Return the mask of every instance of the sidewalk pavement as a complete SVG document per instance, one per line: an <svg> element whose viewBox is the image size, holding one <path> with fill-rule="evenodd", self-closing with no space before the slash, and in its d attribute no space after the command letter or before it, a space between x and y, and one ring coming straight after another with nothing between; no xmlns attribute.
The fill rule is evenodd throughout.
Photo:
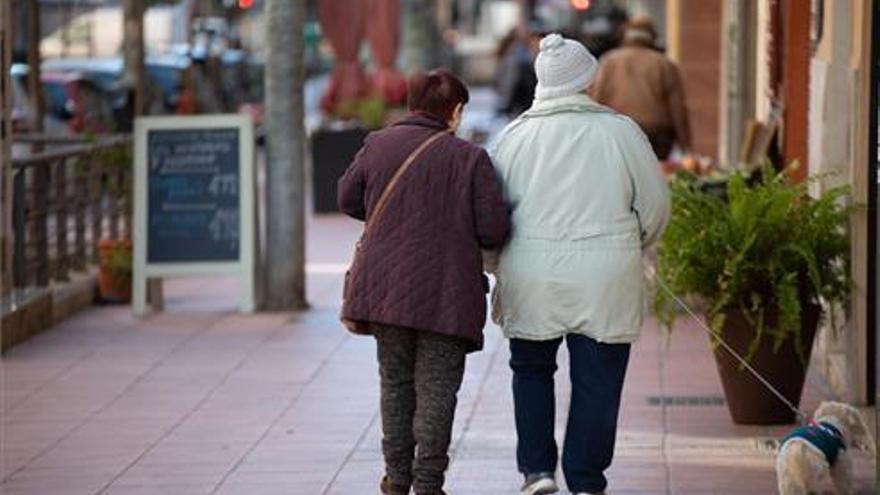
<svg viewBox="0 0 880 495"><path fill-rule="evenodd" d="M147 494L378 494L376 483L382 472L378 418L378 380L372 339L348 335L336 321L342 275L359 227L344 218L330 215L310 222L308 281L312 310L296 314L237 315L235 281L223 279L180 280L166 284L167 311L139 321L124 307L94 308L10 351L2 361L2 493L10 495ZM686 324L675 330L668 348L651 319L632 356L626 384L616 460L610 471L610 494L762 494L775 492L772 445L787 429L733 426L724 406L713 402L723 394L706 339L696 328ZM470 357L457 411L448 484L450 494L515 494L520 481L513 456L515 447L507 348L496 327L488 327L485 350ZM873 493L873 459L857 454L860 493ZM564 350L558 384L559 436L563 432L568 390ZM700 398L709 405L653 405L650 397ZM805 407L812 408L826 395L812 376L806 390Z"/></svg>

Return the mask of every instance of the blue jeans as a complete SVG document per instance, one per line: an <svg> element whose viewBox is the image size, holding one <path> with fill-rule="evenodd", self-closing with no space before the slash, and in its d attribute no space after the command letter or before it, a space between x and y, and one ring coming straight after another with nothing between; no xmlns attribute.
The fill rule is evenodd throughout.
<svg viewBox="0 0 880 495"><path fill-rule="evenodd" d="M603 472L610 466L613 456L621 394L630 351L630 344L603 344L583 335L569 334L566 339L570 357L571 398L563 454L563 471L570 492L602 492L608 484ZM558 451L554 437L555 411L554 376L557 367L556 355L563 338L545 341L534 341L511 339L510 344L516 426L518 435L517 460L520 473L527 474L557 471Z"/></svg>

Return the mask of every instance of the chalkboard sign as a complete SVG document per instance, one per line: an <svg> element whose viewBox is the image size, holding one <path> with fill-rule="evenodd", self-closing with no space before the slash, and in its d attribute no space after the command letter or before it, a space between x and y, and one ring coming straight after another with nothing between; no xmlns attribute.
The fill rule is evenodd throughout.
<svg viewBox="0 0 880 495"><path fill-rule="evenodd" d="M145 314L147 303L147 282L174 276L195 276L233 274L241 277L241 309L252 312L254 305L255 208L254 203L254 148L253 127L248 117L240 115L205 115L188 117L147 117L138 119L135 126L135 183L133 307L136 314ZM154 308L161 304L153 301Z"/></svg>
<svg viewBox="0 0 880 495"><path fill-rule="evenodd" d="M147 262L237 261L239 257L239 132L237 128L218 128L216 129L152 130L147 133L149 170L148 251Z"/></svg>

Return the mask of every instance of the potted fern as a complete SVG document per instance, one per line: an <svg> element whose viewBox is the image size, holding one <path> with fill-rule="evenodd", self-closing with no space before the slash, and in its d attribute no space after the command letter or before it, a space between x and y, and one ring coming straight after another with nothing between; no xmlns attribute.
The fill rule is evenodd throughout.
<svg viewBox="0 0 880 495"><path fill-rule="evenodd" d="M794 404L799 404L814 337L820 322L826 316L834 324L834 308L846 302L850 291L848 219L852 208L846 204L847 189L842 187L827 189L818 199L808 195L808 183L792 184L783 173L778 173L767 167L754 176L741 172L732 173L722 190L705 188L694 178L680 177L672 182L672 219L658 249L658 275L672 291L699 301L704 305L706 321L713 331L741 354ZM796 416L725 352L715 345L715 355L733 421L743 424L780 424L793 422ZM668 295L657 290L654 307L663 322L671 326L676 315Z"/></svg>

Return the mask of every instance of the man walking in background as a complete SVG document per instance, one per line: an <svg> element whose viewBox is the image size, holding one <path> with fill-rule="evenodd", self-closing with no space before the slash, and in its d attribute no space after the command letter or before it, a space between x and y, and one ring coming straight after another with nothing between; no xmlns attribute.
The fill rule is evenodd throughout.
<svg viewBox="0 0 880 495"><path fill-rule="evenodd" d="M676 142L685 154L691 149L691 137L683 85L677 65L656 48L657 35L652 19L641 16L632 19L625 28L622 47L611 51L602 57L599 73L591 91L594 100L634 119L646 134L659 160L666 160Z"/></svg>

